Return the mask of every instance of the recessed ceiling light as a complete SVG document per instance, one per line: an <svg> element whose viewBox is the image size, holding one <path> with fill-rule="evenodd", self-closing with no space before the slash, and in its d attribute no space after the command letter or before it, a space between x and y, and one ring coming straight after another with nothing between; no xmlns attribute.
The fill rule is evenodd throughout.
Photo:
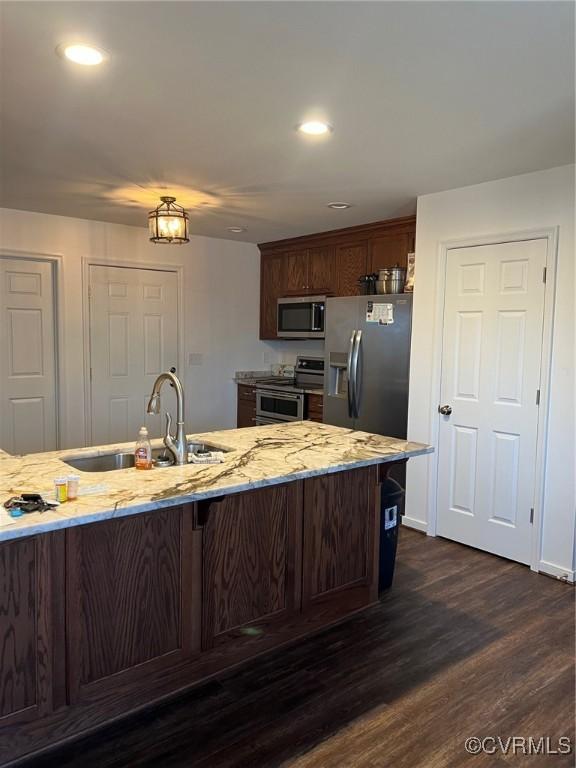
<svg viewBox="0 0 576 768"><path fill-rule="evenodd" d="M232 226L231 227L227 227L227 231L231 232L232 233L241 233L246 231L246 227Z"/></svg>
<svg viewBox="0 0 576 768"><path fill-rule="evenodd" d="M62 44L58 46L57 51L60 55L73 62L85 66L94 66L103 62L107 55L101 50L93 46L81 43L74 43L72 44Z"/></svg>
<svg viewBox="0 0 576 768"><path fill-rule="evenodd" d="M302 133L309 135L318 136L325 135L333 131L333 127L328 123L320 121L307 121L297 125L297 130Z"/></svg>
<svg viewBox="0 0 576 768"><path fill-rule="evenodd" d="M344 210L349 208L353 205L345 202L332 202L326 205L328 207L335 210Z"/></svg>

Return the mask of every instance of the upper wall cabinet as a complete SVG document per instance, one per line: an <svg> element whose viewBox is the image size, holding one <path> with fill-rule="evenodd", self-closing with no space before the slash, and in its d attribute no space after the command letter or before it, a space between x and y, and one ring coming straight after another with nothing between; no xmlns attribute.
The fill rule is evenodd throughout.
<svg viewBox="0 0 576 768"><path fill-rule="evenodd" d="M308 291L311 294L326 295L332 295L337 293L337 265L335 257L335 249L331 246L325 247L317 247L308 249Z"/></svg>
<svg viewBox="0 0 576 768"><path fill-rule="evenodd" d="M346 296L359 295L360 291L359 277L367 272L368 256L368 241L344 244L336 246L337 296Z"/></svg>
<svg viewBox="0 0 576 768"><path fill-rule="evenodd" d="M283 295L302 295L307 292L308 282L308 257L307 250L295 250L286 253L283 260L283 276L282 287Z"/></svg>
<svg viewBox="0 0 576 768"><path fill-rule="evenodd" d="M285 268L284 253L277 253L261 258L261 271L260 275L261 283L260 310L260 339L277 339L277 324L276 320L277 306L277 299L283 295L283 280Z"/></svg>
<svg viewBox="0 0 576 768"><path fill-rule="evenodd" d="M304 248L288 251L284 254L283 264L284 266L282 288L283 296L298 296L320 294L336 294L337 274L334 247L316 247L314 248Z"/></svg>
<svg viewBox="0 0 576 768"><path fill-rule="evenodd" d="M407 253L414 251L414 233L406 232L395 234L374 238L371 243L369 272L377 272L381 269L398 265L403 267L407 267Z"/></svg>
<svg viewBox="0 0 576 768"><path fill-rule="evenodd" d="M358 295L360 291L358 280L364 274L397 264L406 266L408 253L414 249L416 218L412 216L292 239L261 244L261 284L260 339L277 339L276 326L277 301L279 297L315 295L342 296Z"/></svg>

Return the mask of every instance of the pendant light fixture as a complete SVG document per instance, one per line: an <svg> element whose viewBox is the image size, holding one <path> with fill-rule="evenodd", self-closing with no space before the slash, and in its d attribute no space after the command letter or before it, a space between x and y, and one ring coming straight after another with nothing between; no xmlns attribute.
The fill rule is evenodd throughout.
<svg viewBox="0 0 576 768"><path fill-rule="evenodd" d="M175 204L175 198L170 196L162 196L160 205L155 209L149 213L148 217L150 241L155 243L178 244L189 242L188 231L188 214L183 207Z"/></svg>

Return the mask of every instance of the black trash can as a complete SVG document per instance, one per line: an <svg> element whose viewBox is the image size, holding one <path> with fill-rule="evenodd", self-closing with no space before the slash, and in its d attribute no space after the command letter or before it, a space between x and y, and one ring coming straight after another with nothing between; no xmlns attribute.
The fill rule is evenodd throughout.
<svg viewBox="0 0 576 768"><path fill-rule="evenodd" d="M394 573L399 527L401 522L401 517L404 513L405 492L402 486L395 480L388 477L382 484L381 491L380 526L379 578L379 592L386 590L392 585Z"/></svg>

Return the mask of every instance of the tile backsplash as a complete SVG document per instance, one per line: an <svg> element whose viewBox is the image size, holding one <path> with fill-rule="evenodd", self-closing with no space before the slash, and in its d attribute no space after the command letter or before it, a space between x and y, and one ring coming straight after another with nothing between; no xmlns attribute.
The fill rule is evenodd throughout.
<svg viewBox="0 0 576 768"><path fill-rule="evenodd" d="M292 378L296 374L294 373L295 365L292 363L278 363L271 366L272 375L277 376L288 377Z"/></svg>
<svg viewBox="0 0 576 768"><path fill-rule="evenodd" d="M265 355L265 363L269 363L273 365L278 363L295 365L298 354L306 354L314 356L322 356L324 352L324 340L285 340L280 341L267 342L267 351Z"/></svg>

